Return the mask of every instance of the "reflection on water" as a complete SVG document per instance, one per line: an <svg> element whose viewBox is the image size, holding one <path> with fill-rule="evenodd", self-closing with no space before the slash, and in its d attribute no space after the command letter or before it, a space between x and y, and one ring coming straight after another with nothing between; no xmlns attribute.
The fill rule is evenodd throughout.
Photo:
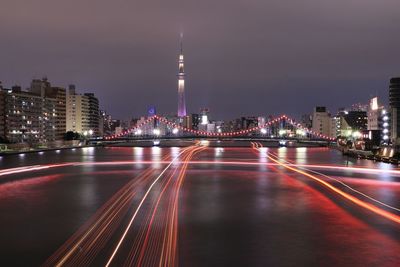
<svg viewBox="0 0 400 267"><path fill-rule="evenodd" d="M162 149L160 147L156 147L155 146L151 147L151 161L153 161L152 166L154 168L158 169L162 167L162 163L160 162L162 159Z"/></svg>
<svg viewBox="0 0 400 267"><path fill-rule="evenodd" d="M282 158L299 164L332 165L344 166L347 160L337 151L324 148L261 148L260 152L247 148L210 148L194 156L193 160L211 161L211 163L189 165L179 204L179 261L182 266L386 266L395 266L400 260L400 234L399 227L364 211L323 190L301 175L269 164L266 152L272 152ZM154 147L148 148L126 148L95 148L55 151L0 157L0 169L22 166L63 162L156 161L150 164L140 163L121 165L98 165L70 166L14 175L0 178L0 213L4 215L0 221L0 266L38 266L73 234L94 213L123 186L140 174L144 168L154 167L160 170L164 165L159 163L165 156L176 157L183 149ZM400 180L398 176L387 173L362 173L355 170L342 171L338 169L317 169L322 172L344 181L354 187L396 207L400 207ZM352 164L371 168L394 169L392 165L363 160L354 160ZM216 165L215 161L235 161L257 163L261 165Z"/></svg>

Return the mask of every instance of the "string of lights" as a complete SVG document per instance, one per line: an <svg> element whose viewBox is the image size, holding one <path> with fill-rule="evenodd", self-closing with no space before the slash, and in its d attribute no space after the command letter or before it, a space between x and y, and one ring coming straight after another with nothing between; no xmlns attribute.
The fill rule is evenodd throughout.
<svg viewBox="0 0 400 267"><path fill-rule="evenodd" d="M197 136L214 137L231 137L245 135L253 132L260 131L263 133L266 133L265 128L282 121L285 121L296 127L298 129L302 131L302 133L311 135L318 138L330 141L334 141L336 139L316 132L312 130L308 129L285 115L282 115L262 125L243 130L227 132L210 132L192 129L182 126L163 117L157 116L159 115L154 115L138 125L132 128L117 134L106 136L103 138L106 140L111 140L120 138L130 134L140 134L142 130L141 129L142 127L155 120L157 120L173 128L173 133L177 133L180 131L189 133L193 134Z"/></svg>

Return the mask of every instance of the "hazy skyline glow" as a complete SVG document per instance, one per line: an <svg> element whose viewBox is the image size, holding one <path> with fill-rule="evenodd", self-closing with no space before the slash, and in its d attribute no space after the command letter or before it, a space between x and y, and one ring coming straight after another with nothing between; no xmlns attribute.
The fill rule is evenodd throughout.
<svg viewBox="0 0 400 267"><path fill-rule="evenodd" d="M54 86L66 86L71 83L76 84L78 92L94 92L100 99L101 107L117 118L127 118L146 114L148 106L154 105L160 113L172 113L177 111L177 81L179 45L179 33L184 31L186 105L189 113L198 112L201 107L210 107L212 118L231 118L241 115L262 115L287 113L295 116L312 111L313 106L324 105L334 112L337 108L357 102L367 102L369 97L377 95L386 103L389 78L400 75L400 61L397 56L400 45L400 18L398 14L400 4L398 0L349 0L326 1L310 0L296 1L292 0L180 1L136 1L114 0L61 1L39 0L35 1L3 0L0 15L1 40L0 45L0 79L7 88L15 84L27 87L31 79L47 76Z"/></svg>

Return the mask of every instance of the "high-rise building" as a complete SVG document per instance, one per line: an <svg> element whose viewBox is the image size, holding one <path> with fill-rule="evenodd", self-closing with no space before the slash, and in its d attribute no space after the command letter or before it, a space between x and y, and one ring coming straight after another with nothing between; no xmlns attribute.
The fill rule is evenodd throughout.
<svg viewBox="0 0 400 267"><path fill-rule="evenodd" d="M42 97L44 97L47 89L51 87L51 85L46 76L41 79L33 79L31 82L30 88L30 92L31 92Z"/></svg>
<svg viewBox="0 0 400 267"><path fill-rule="evenodd" d="M331 117L329 113L326 108L327 107L323 107L319 106L320 107L315 107L312 117L312 129L313 131L326 136L331 136Z"/></svg>
<svg viewBox="0 0 400 267"><path fill-rule="evenodd" d="M350 127L352 131L362 131L367 130L368 120L367 112L365 111L355 111L354 110L347 112L344 116L344 118L348 126L349 127Z"/></svg>
<svg viewBox="0 0 400 267"><path fill-rule="evenodd" d="M46 135L44 131L43 122L44 118L43 113L43 99L41 96L31 92L22 91L20 86L13 86L12 89L7 90L5 97L5 139L12 143L32 143L44 142Z"/></svg>
<svg viewBox="0 0 400 267"><path fill-rule="evenodd" d="M55 138L58 140L62 140L66 131L66 89L61 87L47 87L45 90L45 97L48 98L54 99L56 100L55 111Z"/></svg>
<svg viewBox="0 0 400 267"><path fill-rule="evenodd" d="M103 110L101 110L100 113L102 124L102 126L100 126L100 131L102 128L103 133L101 134L100 132L100 136L103 135L110 135L113 133L112 126L112 119L111 115L107 114L107 112Z"/></svg>
<svg viewBox="0 0 400 267"><path fill-rule="evenodd" d="M392 142L395 146L400 144L400 77L395 77L390 79L389 92L389 100L391 119L391 136Z"/></svg>
<svg viewBox="0 0 400 267"><path fill-rule="evenodd" d="M77 132L81 134L87 133L91 130L89 127L89 97L85 95L81 95L76 93L74 85L70 85L68 90L66 110L66 130L69 131Z"/></svg>
<svg viewBox="0 0 400 267"><path fill-rule="evenodd" d="M6 139L6 134L5 129L6 131L5 118L6 111L5 107L6 91L4 90L3 89L1 81L0 82L0 142L4 142Z"/></svg>
<svg viewBox="0 0 400 267"><path fill-rule="evenodd" d="M390 137L390 112L387 111L384 106L379 104L378 97L375 97L370 100L370 104L368 110L368 129L369 139L373 140L377 145L382 144L388 144Z"/></svg>
<svg viewBox="0 0 400 267"><path fill-rule="evenodd" d="M178 64L179 71L178 74L178 117L185 117L187 114L186 110L185 95L185 78L184 65L183 44L183 40L182 39L183 35L181 33L180 48L180 52Z"/></svg>
<svg viewBox="0 0 400 267"><path fill-rule="evenodd" d="M93 135L96 136L100 136L99 125L100 121L99 119L100 115L99 110L99 102L98 100L93 93L85 93L84 95L88 97L89 103L89 120L88 125L89 123L89 129L93 131Z"/></svg>
<svg viewBox="0 0 400 267"><path fill-rule="evenodd" d="M62 139L61 133L57 133L57 126L56 128L57 120L57 95L57 91L52 89L51 85L46 76L45 78L39 79L33 79L30 86L29 91L34 94L40 96L42 99L42 110L41 129L41 140L46 142L49 141L53 141L56 139ZM57 122L65 125L65 120L61 120Z"/></svg>
<svg viewBox="0 0 400 267"><path fill-rule="evenodd" d="M301 117L301 122L300 122L305 128L310 129L312 128L312 116L309 114L303 114Z"/></svg>
<svg viewBox="0 0 400 267"><path fill-rule="evenodd" d="M198 130L198 127L201 122L201 116L198 114L191 114L192 120L191 118L192 124L191 129Z"/></svg>

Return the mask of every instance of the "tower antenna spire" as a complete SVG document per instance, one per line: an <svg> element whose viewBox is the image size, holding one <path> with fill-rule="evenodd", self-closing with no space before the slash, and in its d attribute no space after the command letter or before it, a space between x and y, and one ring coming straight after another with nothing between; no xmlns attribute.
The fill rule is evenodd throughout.
<svg viewBox="0 0 400 267"><path fill-rule="evenodd" d="M181 32L180 35L180 53L183 54L183 32Z"/></svg>
<svg viewBox="0 0 400 267"><path fill-rule="evenodd" d="M182 117L181 118L186 116L186 112L185 93L185 78L184 65L183 44L183 32L181 32L180 37L180 53L178 63L178 117Z"/></svg>

